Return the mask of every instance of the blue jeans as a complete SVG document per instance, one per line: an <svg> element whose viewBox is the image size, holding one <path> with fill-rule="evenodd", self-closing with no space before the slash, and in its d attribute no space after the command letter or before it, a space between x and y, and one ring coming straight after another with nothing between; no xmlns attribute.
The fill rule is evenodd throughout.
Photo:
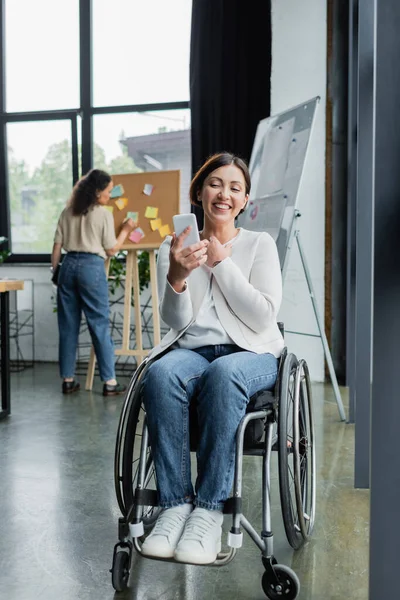
<svg viewBox="0 0 400 600"><path fill-rule="evenodd" d="M261 390L273 388L277 377L278 361L272 354L256 354L242 350L235 345L204 346L195 350L173 349L150 365L143 379L142 396L147 414L147 422L157 476L160 505L166 508L193 501L197 506L213 510L221 510L225 501L228 497L233 484L235 451L235 439L238 426L246 411L247 404L251 396ZM191 479L189 432L189 404L196 396L200 436L197 452L197 478L194 492Z"/></svg>
<svg viewBox="0 0 400 600"><path fill-rule="evenodd" d="M104 266L104 259L98 255L80 252L68 252L63 261L59 276L57 295L57 308L59 332L59 354L60 374L62 378L70 378L74 376L75 372L76 355L82 310L85 314L96 355L101 379L105 381L115 378L114 357L114 348L110 333L109 314L108 286Z"/></svg>

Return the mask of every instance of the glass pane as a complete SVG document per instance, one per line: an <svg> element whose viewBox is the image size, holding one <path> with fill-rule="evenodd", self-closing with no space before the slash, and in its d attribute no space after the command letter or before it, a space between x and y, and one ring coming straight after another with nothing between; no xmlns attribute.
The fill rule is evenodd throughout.
<svg viewBox="0 0 400 600"><path fill-rule="evenodd" d="M17 254L26 253L51 253L54 235L59 215L71 193L72 185L71 121L58 121L11 123L7 124L8 166L9 189L11 212L11 238L12 252Z"/></svg>
<svg viewBox="0 0 400 600"><path fill-rule="evenodd" d="M127 113L95 116L93 125L94 133L94 166L105 170L113 174L129 173L160 170L181 170L181 183L180 206L181 212L190 212L189 191L191 176L191 145L190 114L189 110L165 111L137 113Z"/></svg>
<svg viewBox="0 0 400 600"><path fill-rule="evenodd" d="M190 35L192 0L93 0L93 56L94 106L105 106L180 101L189 100L189 69Z"/></svg>
<svg viewBox="0 0 400 600"><path fill-rule="evenodd" d="M6 68L6 108L7 112L52 110L79 107L79 0L6 0L6 19L5 24L6 42L5 46Z"/></svg>

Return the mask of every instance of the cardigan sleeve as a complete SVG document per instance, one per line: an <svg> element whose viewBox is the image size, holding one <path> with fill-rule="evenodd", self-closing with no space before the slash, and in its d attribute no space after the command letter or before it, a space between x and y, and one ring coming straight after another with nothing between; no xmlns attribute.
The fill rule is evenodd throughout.
<svg viewBox="0 0 400 600"><path fill-rule="evenodd" d="M249 278L248 280L231 258L226 258L213 269L213 274L231 311L247 326L254 331L258 332L268 327L272 321L276 320L282 299L282 279L279 258L276 245L272 237L264 232L260 236Z"/></svg>
<svg viewBox="0 0 400 600"><path fill-rule="evenodd" d="M176 292L169 283L167 279L167 275L169 268L169 254L171 243L171 237L167 237L160 247L157 260L157 279L159 299L159 309L162 320L171 328L179 331L187 326L193 318L193 308L188 288L184 291L180 293Z"/></svg>

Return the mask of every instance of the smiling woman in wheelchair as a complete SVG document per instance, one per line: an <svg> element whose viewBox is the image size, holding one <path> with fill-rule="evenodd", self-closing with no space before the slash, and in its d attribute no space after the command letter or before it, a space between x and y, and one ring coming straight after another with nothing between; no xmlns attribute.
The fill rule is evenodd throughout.
<svg viewBox="0 0 400 600"><path fill-rule="evenodd" d="M190 190L191 203L203 207L204 225L200 242L184 248L187 230L177 237L167 238L160 248L157 267L161 318L171 329L151 354L151 358L161 355L147 370L141 387L157 480L160 505L163 509L152 532L143 543L142 551L144 555L198 564L213 563L220 551L224 501L228 498L233 482L236 432L251 396L262 390L274 388L278 370L278 359L285 344L276 322L282 295L281 270L276 246L271 236L265 232L255 232L235 227L235 219L247 205L250 189L250 177L246 164L239 158L228 153L221 153L210 157L193 178ZM197 454L198 473L194 490L192 485L189 434L189 406L195 400L200 432Z"/></svg>

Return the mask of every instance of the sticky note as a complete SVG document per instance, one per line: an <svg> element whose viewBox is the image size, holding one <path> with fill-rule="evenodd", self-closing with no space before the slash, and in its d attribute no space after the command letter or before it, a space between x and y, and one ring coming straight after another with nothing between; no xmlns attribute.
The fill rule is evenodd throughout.
<svg viewBox="0 0 400 600"><path fill-rule="evenodd" d="M165 225L163 225L160 229L159 227L159 232L162 238L163 237L164 237L171 234L171 232L170 228L168 224Z"/></svg>
<svg viewBox="0 0 400 600"><path fill-rule="evenodd" d="M127 216L128 220L130 217L134 222L138 221L139 217L139 213L137 212L133 212L129 211L127 212Z"/></svg>
<svg viewBox="0 0 400 600"><path fill-rule="evenodd" d="M145 184L143 189L143 193L146 195L150 196L153 190L154 186L151 184Z"/></svg>
<svg viewBox="0 0 400 600"><path fill-rule="evenodd" d="M158 215L158 209L157 207L147 206L145 212L145 217L151 219L157 219Z"/></svg>
<svg viewBox="0 0 400 600"><path fill-rule="evenodd" d="M123 195L124 191L122 184L117 184L119 185L114 186L111 192L110 197L112 199L121 197Z"/></svg>
<svg viewBox="0 0 400 600"><path fill-rule="evenodd" d="M138 243L145 235L142 229L141 228L137 228L133 230L129 236L129 240L135 243Z"/></svg>
<svg viewBox="0 0 400 600"><path fill-rule="evenodd" d="M150 222L151 229L154 231L161 228L162 226L162 220L159 218L152 220Z"/></svg>
<svg viewBox="0 0 400 600"><path fill-rule="evenodd" d="M119 199L115 201L115 205L120 209L118 210L122 210L127 206L128 202L127 198L119 198Z"/></svg>
<svg viewBox="0 0 400 600"><path fill-rule="evenodd" d="M113 213L114 207L112 206L107 206L109 205L105 206L105 209L112 213Z"/></svg>

